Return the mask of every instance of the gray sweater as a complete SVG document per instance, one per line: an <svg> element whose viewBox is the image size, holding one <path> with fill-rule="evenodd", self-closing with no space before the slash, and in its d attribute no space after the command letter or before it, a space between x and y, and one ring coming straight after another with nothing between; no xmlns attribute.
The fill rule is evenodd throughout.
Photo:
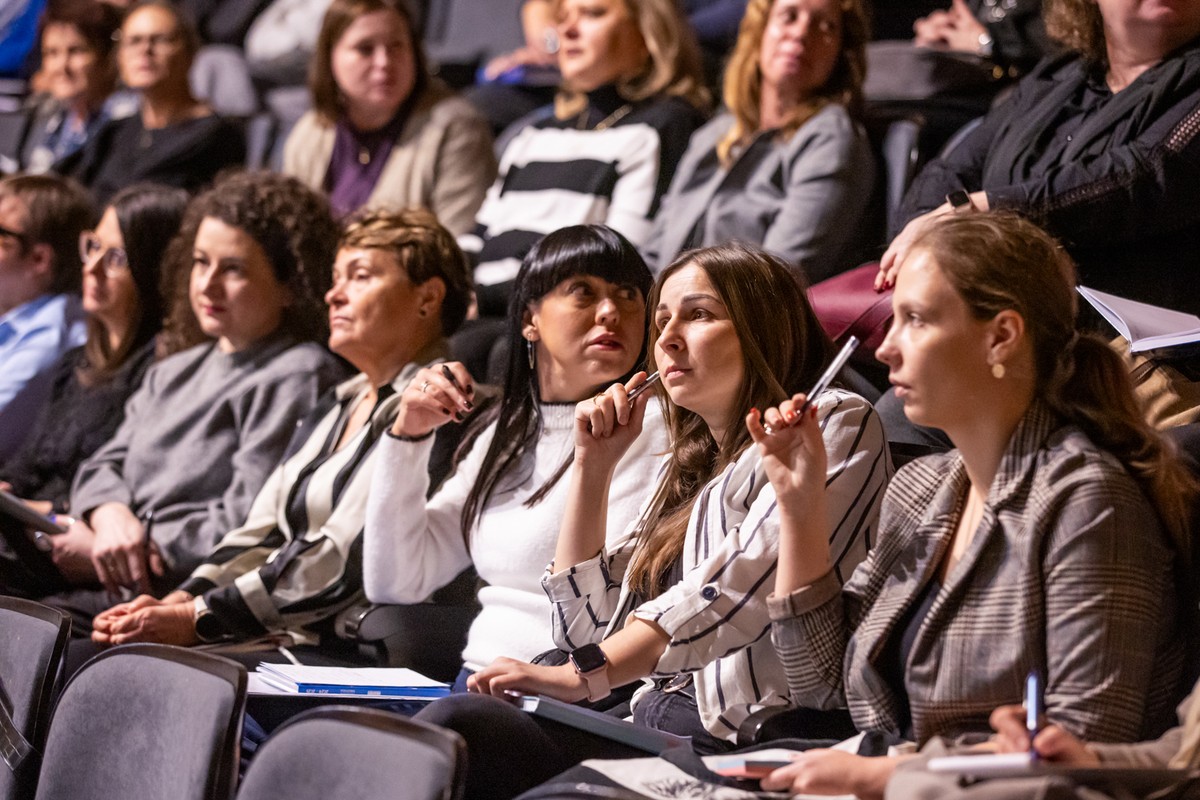
<svg viewBox="0 0 1200 800"><path fill-rule="evenodd" d="M168 568L162 584L173 588L201 563L225 533L244 523L254 498L281 457L297 422L312 409L320 395L343 374L334 358L321 346L274 336L240 352L226 355L214 344L201 345L169 357L150 369L141 388L128 400L125 419L115 435L80 467L71 490L71 511L82 518L103 503L120 501L143 519L152 512L150 535L162 553Z"/></svg>

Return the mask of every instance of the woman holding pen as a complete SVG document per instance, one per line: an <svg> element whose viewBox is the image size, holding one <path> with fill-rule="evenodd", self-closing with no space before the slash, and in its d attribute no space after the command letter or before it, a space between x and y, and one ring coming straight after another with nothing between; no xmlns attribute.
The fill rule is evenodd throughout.
<svg viewBox="0 0 1200 800"><path fill-rule="evenodd" d="M1045 714L1071 732L1095 741L1132 741L1162 732L1181 693L1187 581L1180 579L1190 546L1186 520L1197 487L1167 445L1141 420L1122 362L1101 340L1075 335L1073 265L1054 240L1027 221L1009 215L975 214L940 218L922 234L899 267L894 298L895 322L879 351L911 421L944 429L958 449L909 464L897 474L884 499L879 539L871 554L844 586L830 569L826 532L797 511L822 502L825 447L812 419L769 435L753 416L747 421L780 502L780 557L771 609L774 637L795 704L820 708L848 705L857 727L923 743L932 737L986 732L992 708L1022 699L1026 675L1035 669L1045 677ZM809 751L763 780L764 789L880 796L896 759L870 759L835 751ZM775 427L803 398L796 397L765 413L765 421Z"/></svg>
<svg viewBox="0 0 1200 800"><path fill-rule="evenodd" d="M520 269L506 326L510 348L501 401L484 410L472 376L460 362L420 370L402 393L394 424L379 445L379 461L369 494L363 552L365 591L371 602L417 604L471 566L485 583L477 594L481 610L468 632L459 689L470 673L508 652L529 660L554 647L548 602L537 580L553 553L571 482L574 404L631 375L645 357L646 295L653 280L641 257L625 237L602 225L566 227L545 236L530 252ZM646 421L646 436L625 454L621 473L612 481L608 528L618 535L633 521L668 445L657 408ZM459 422L476 412L474 438L452 476L427 500L430 486L424 467L432 455L434 432L446 423Z"/></svg>
<svg viewBox="0 0 1200 800"><path fill-rule="evenodd" d="M672 437L672 451L645 512L619 541L605 540L603 525L608 483L621 474L617 459L638 442L648 395L630 403L628 391L641 383L640 376L575 406L574 469L554 561L542 582L553 603L556 644L572 653L570 664L544 667L504 657L471 677L472 691L496 696L512 690L573 702L600 699L612 688L650 677L632 700L635 723L691 738L697 752L729 750L748 705L786 704L787 682L768 640L767 595L776 560L779 519L775 495L742 420L748 414L812 385L833 357L832 345L808 307L802 287L784 262L755 247L733 244L687 252L663 272L651 295L651 366L662 375L661 394ZM833 541L835 569L847 577L866 554L890 467L879 420L864 399L843 390L830 390L815 405L830 452L826 509L810 509L811 516ZM473 764L488 766L496 747L461 722L472 713L495 718L496 725L513 726L513 741L536 742L536 764L513 752L529 786L602 751L598 742L564 742L543 732L529 719L490 698L467 698L445 712L436 704L423 715L465 731ZM467 782L482 785L497 779L476 769ZM771 303L795 311L781 316L761 313Z"/></svg>

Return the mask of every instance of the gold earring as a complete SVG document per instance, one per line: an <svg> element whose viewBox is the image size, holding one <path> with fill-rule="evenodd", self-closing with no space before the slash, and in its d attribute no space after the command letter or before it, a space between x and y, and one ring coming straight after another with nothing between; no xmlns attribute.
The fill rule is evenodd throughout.
<svg viewBox="0 0 1200 800"><path fill-rule="evenodd" d="M1003 379L1006 373L1006 369L1003 363L998 362L993 364L991 368L992 375L997 379Z"/></svg>

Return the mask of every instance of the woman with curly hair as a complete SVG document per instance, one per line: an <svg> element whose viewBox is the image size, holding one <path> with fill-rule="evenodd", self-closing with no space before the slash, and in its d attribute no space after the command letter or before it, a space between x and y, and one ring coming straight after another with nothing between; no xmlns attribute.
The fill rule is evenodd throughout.
<svg viewBox="0 0 1200 800"><path fill-rule="evenodd" d="M804 272L809 281L819 281L858 262L858 231L872 193L875 163L864 129L855 121L862 103L861 88L866 69L865 45L869 35L866 13L860 0L751 0L723 81L727 110L695 132L664 200L647 253L652 266L669 263L682 250L738 239L759 244Z"/></svg>
<svg viewBox="0 0 1200 800"><path fill-rule="evenodd" d="M174 245L175 273L167 275L177 294L165 338L172 354L153 366L127 406L125 419L113 438L81 466L72 487L70 511L78 518L66 532L72 548L58 563L68 582L83 586L102 585L107 592L74 592L62 605L87 618L111 605L111 597L129 589L161 595L179 584L209 553L223 535L244 521L253 499L280 458L297 424L342 371L320 342L326 333L323 304L338 235L326 201L297 180L264 173L233 175L191 203Z"/></svg>

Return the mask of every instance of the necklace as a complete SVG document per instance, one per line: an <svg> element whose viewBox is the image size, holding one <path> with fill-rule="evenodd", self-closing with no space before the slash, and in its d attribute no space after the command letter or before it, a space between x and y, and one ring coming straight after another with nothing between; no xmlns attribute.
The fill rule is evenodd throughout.
<svg viewBox="0 0 1200 800"><path fill-rule="evenodd" d="M627 102L611 114L590 129L596 131L602 131L613 125L633 110L633 105ZM589 114L589 109L585 109L580 114L577 125L577 130L587 130L587 122Z"/></svg>

